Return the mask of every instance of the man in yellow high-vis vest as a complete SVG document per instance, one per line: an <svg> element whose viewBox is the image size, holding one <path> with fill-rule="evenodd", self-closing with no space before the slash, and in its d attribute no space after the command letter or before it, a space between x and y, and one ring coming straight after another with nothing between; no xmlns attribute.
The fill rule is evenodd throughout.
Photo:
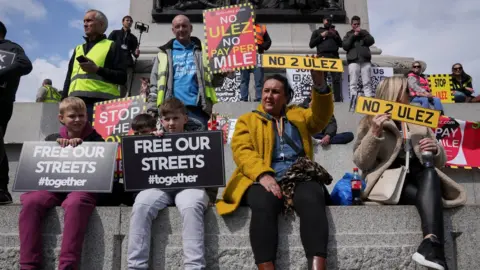
<svg viewBox="0 0 480 270"><path fill-rule="evenodd" d="M42 84L42 87L40 87L37 93L36 100L36 102L51 103L59 103L61 100L61 95L58 91L57 89L52 86L52 80L50 79L45 79Z"/></svg>
<svg viewBox="0 0 480 270"><path fill-rule="evenodd" d="M177 15L172 22L172 32L176 36L164 45L160 47L160 51L154 60L154 64L151 72L150 83L150 92L147 99L149 104L148 111L158 115L158 107L167 99L171 97L175 97L179 99L186 105L188 113L189 119L185 129L190 131L195 130L207 130L207 124L212 111L213 104L217 102L215 91L215 87L221 87L227 74L212 74L209 70L205 55L202 51L202 43L200 39L191 36L192 28L189 18L183 15Z"/></svg>
<svg viewBox="0 0 480 270"><path fill-rule="evenodd" d="M87 112L89 120L92 121L94 103L121 97L118 85L125 85L127 78L125 59L113 41L107 39L104 33L108 27L108 20L103 12L96 10L88 10L84 17L85 43L77 46L70 60L69 66L62 94L63 98L70 96L75 96L83 99L87 106Z"/></svg>

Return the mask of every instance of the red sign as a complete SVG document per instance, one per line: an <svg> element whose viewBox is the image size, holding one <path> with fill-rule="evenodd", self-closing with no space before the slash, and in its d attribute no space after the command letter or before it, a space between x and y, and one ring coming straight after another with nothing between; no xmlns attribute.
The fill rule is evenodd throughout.
<svg viewBox="0 0 480 270"><path fill-rule="evenodd" d="M459 120L449 117L441 117L438 126L434 131L439 142L444 148L447 156L447 165L454 168L458 167L462 167L470 169L472 167L476 167L480 168L480 122L474 122Z"/></svg>
<svg viewBox="0 0 480 270"><path fill-rule="evenodd" d="M145 97L139 96L135 96L133 97L111 100L103 102L95 103L94 110L94 117L93 125L96 131L107 141L118 142L119 144L117 155L117 165L115 171L115 176L119 178L123 177L121 146L121 137L134 134L131 128L131 122L135 116L146 111L146 101Z"/></svg>
<svg viewBox="0 0 480 270"><path fill-rule="evenodd" d="M252 68L256 65L257 51L255 39L254 12L251 4L242 4L240 5L230 6L214 9L205 10L203 14L207 54L210 68L213 73L219 73L228 70L239 70L242 68Z"/></svg>

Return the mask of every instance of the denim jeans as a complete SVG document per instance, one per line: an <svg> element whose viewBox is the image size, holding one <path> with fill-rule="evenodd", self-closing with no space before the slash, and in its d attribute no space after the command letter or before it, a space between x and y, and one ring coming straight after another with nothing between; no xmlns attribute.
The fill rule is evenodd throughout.
<svg viewBox="0 0 480 270"><path fill-rule="evenodd" d="M356 96L359 90L358 84L360 76L362 80L363 91L366 97L374 97L374 92L372 88L371 81L371 62L365 63L350 63L348 66L350 81L349 85L350 87L350 93L351 97Z"/></svg>
<svg viewBox="0 0 480 270"><path fill-rule="evenodd" d="M461 103L465 102L467 97L464 93L459 91L455 91L454 97L454 101L457 103Z"/></svg>
<svg viewBox="0 0 480 270"><path fill-rule="evenodd" d="M421 106L428 109L429 107L430 109L430 102L428 97L422 97L416 96L411 99L411 102L420 103ZM443 106L440 99L437 97L432 97L433 106L435 110L443 111Z"/></svg>
<svg viewBox="0 0 480 270"><path fill-rule="evenodd" d="M347 144L354 140L354 134L351 132L345 132L343 133L338 133L334 136L330 138L330 144ZM324 138L325 134L323 133L318 133L313 136L315 139L320 140Z"/></svg>
<svg viewBox="0 0 480 270"><path fill-rule="evenodd" d="M150 269L148 265L150 253L152 224L158 215L159 211L171 205L176 205L183 219L183 226L182 230L184 265L183 269L188 270L200 270L206 268L204 240L204 213L208 205L209 199L204 189L190 189L163 191L159 189L152 188L140 192L137 196L134 203L130 219L130 226L128 238L128 270Z"/></svg>
<svg viewBox="0 0 480 270"><path fill-rule="evenodd" d="M259 67L256 67L252 70L242 70L241 73L241 80L240 89L241 97L241 101L248 101L249 92L250 72L253 72L255 84L256 94L254 101L260 101L263 87L264 79L264 73L263 68Z"/></svg>
<svg viewBox="0 0 480 270"><path fill-rule="evenodd" d="M187 106L187 110L188 120L187 124L185 126L185 131L204 131L208 130L208 127L209 115L203 111L201 107Z"/></svg>

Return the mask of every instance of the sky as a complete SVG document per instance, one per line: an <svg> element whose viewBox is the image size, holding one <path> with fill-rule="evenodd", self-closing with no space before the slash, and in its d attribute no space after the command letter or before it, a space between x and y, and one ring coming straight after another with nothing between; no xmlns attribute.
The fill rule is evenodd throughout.
<svg viewBox="0 0 480 270"><path fill-rule="evenodd" d="M480 80L480 51L477 47L480 42L477 27L480 23L480 6L476 0L368 0L370 31L375 38L377 47L381 48L384 54L388 55L414 57L427 63L426 73L450 73L452 64L458 62L462 63L466 72L473 77L475 87L477 79ZM62 90L69 59L74 47L83 42L83 18L85 11L92 8L102 10L109 19L108 33L121 27L121 18L128 13L130 0L0 0L0 20L4 22L8 29L7 38L21 45L33 63L33 72L22 78L17 95L17 102L32 102L44 78L51 78L55 87Z"/></svg>

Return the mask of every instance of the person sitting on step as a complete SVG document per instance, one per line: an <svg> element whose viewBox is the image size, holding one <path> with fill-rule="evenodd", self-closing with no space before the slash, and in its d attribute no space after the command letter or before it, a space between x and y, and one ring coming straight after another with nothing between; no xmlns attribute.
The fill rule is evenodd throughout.
<svg viewBox="0 0 480 270"><path fill-rule="evenodd" d="M423 239L412 259L422 265L434 269L443 270L447 269L444 251L444 227L443 208L452 208L466 204L466 193L464 188L441 171L447 161L445 151L441 144L437 142L435 135L431 128L392 120L390 114L380 114L375 116L366 116L360 121L357 133L357 139L354 145L353 163L363 171L362 179L366 179L366 186L362 194L362 198L368 205L372 199L377 203L408 205L415 205L420 215ZM376 98L405 104L409 104L407 78L395 76L384 79L377 88ZM391 175L390 183L399 182L401 177L391 170L405 168L406 177L400 192L398 201L383 199L381 195L371 198L372 191L378 182L377 192L384 189L379 181L387 175Z"/></svg>
<svg viewBox="0 0 480 270"><path fill-rule="evenodd" d="M263 86L261 103L255 111L245 114L238 118L231 144L234 158L237 167L223 193L222 200L217 201L216 208L220 216L234 212L242 202L250 207L252 214L250 224L250 242L258 269L275 269L275 262L277 258L278 232L278 215L290 205L294 204L294 209L300 218L300 235L310 269L326 269L326 264L328 237L328 222L326 214L326 206L330 198L325 181L302 181L301 177L290 174L292 168L307 169L298 165L297 160L313 159L312 136L324 129L333 113L333 96L329 88L325 86L324 73L320 71L311 71L314 84L312 106L307 109L295 105L287 106L293 95L293 91L290 87L288 81L284 76L276 74L267 78ZM293 187L284 184L294 180ZM289 196L293 191L295 195L293 198Z"/></svg>
<svg viewBox="0 0 480 270"><path fill-rule="evenodd" d="M313 135L314 140L314 144L320 145L325 147L331 144L347 144L354 140L354 133L350 132L337 133L337 122L333 114L326 128L317 134ZM307 108L311 106L311 98L306 98L301 106Z"/></svg>
<svg viewBox="0 0 480 270"><path fill-rule="evenodd" d="M429 109L431 103L435 110L439 110L443 113L443 106L440 99L432 95L429 85L428 81L423 73L427 67L423 67L421 63L415 60L412 65L412 70L407 74L408 80L408 86L410 98L410 102L415 103L419 103L423 107Z"/></svg>

